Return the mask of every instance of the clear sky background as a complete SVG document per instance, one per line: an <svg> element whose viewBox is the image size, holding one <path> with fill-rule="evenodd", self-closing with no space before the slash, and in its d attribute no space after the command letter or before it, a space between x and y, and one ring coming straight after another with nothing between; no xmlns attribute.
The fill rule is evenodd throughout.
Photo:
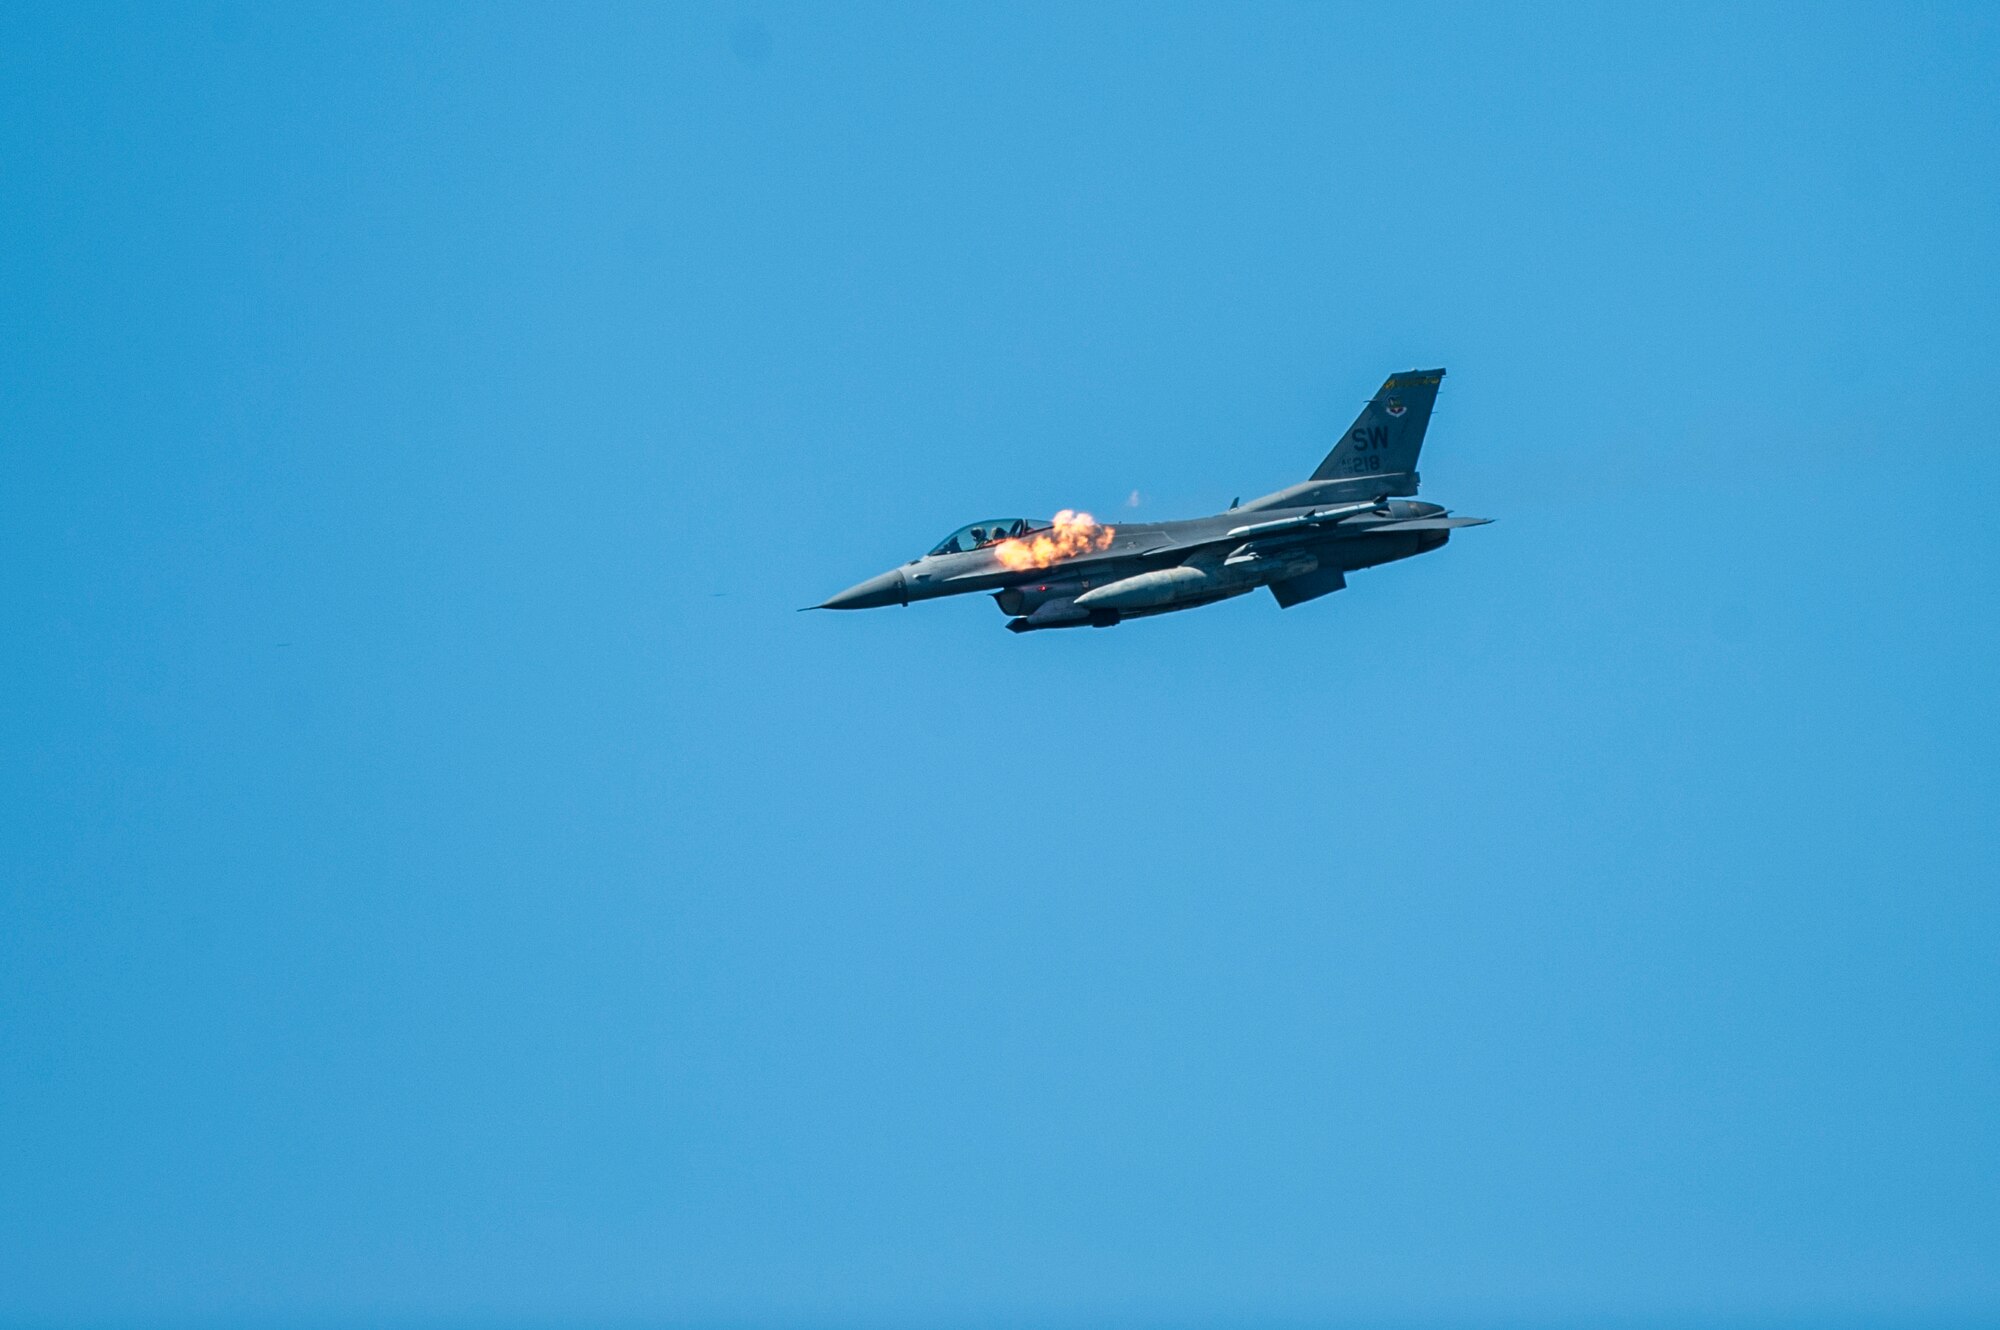
<svg viewBox="0 0 2000 1330"><path fill-rule="evenodd" d="M136 8L43 5L0 15L0 1320L815 1325L1591 1321L1964 1323L2000 1320L2000 535L2000 21L1992 7L1162 8ZM1191 517L1304 478L1388 371L1450 367L1423 461L1424 497L1499 521L1290 612L1261 596L1111 630L1012 636L984 597L855 615L792 613L989 514Z"/></svg>

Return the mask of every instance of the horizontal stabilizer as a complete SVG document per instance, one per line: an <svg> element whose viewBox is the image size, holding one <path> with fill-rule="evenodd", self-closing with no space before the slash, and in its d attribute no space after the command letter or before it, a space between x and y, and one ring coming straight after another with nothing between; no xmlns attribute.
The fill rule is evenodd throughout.
<svg viewBox="0 0 2000 1330"><path fill-rule="evenodd" d="M1336 569L1322 569L1314 572L1269 583L1269 589L1281 608L1287 608L1343 589L1346 584L1343 572Z"/></svg>

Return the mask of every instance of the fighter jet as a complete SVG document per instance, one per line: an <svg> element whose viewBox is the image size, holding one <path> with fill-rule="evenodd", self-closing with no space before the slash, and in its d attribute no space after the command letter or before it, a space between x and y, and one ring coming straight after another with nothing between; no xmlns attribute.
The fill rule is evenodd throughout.
<svg viewBox="0 0 2000 1330"><path fill-rule="evenodd" d="M1281 608L1289 608L1343 589L1347 573L1436 550L1458 528L1483 524L1492 519L1452 516L1446 508L1408 498L1419 492L1418 457L1445 369L1392 374L1309 479L1213 516L1171 522L1104 524L1068 510L1049 520L1004 518L968 523L908 564L873 577L811 608L843 610L875 608L974 592L991 593L1014 633L1084 626L1105 627L1130 619L1195 608L1267 587Z"/></svg>

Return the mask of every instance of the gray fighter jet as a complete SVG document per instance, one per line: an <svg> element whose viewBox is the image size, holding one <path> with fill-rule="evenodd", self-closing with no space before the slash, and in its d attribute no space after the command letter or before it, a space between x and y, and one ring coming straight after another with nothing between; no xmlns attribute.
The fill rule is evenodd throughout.
<svg viewBox="0 0 2000 1330"><path fill-rule="evenodd" d="M1453 529L1485 523L1491 519L1452 516L1442 506L1409 500L1418 490L1417 461L1444 369L1401 372L1389 378L1310 479L1215 516L1173 522L1104 524L1068 511L1051 520L993 518L961 527L920 558L861 583L810 609L866 609L973 592L991 592L1014 632L1117 624L1123 620L1193 608L1266 587L1285 609L1344 588L1346 573L1428 552L1446 544Z"/></svg>

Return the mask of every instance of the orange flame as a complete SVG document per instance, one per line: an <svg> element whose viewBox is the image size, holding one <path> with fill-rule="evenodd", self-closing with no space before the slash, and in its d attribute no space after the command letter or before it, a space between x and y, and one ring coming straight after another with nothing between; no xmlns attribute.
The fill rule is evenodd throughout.
<svg viewBox="0 0 2000 1330"><path fill-rule="evenodd" d="M995 547L996 557L1009 570L1045 569L1061 559L1108 548L1113 540L1116 528L1100 524L1088 513L1063 510L1055 515L1051 529L1003 541Z"/></svg>

